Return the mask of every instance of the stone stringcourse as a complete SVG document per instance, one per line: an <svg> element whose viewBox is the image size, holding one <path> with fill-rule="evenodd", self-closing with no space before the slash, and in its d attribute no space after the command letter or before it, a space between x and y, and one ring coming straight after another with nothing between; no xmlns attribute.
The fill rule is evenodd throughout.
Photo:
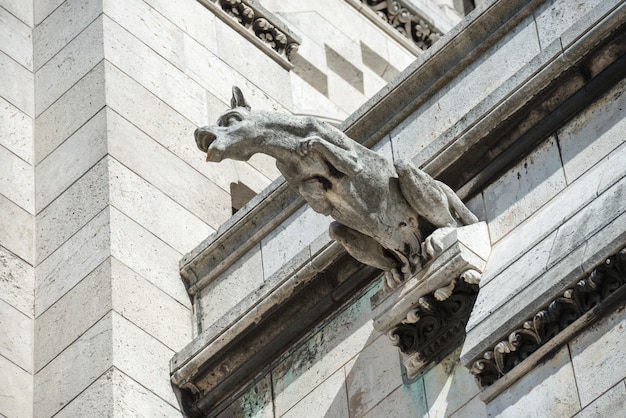
<svg viewBox="0 0 626 418"><path fill-rule="evenodd" d="M433 26L426 22L424 18L415 12L409 9L403 2L395 0L359 0L364 4L368 6L373 12L404 36L415 43L419 48L423 50L428 48L442 36Z"/></svg>
<svg viewBox="0 0 626 418"><path fill-rule="evenodd" d="M253 0L199 0L203 5L211 10L221 19L243 35L262 48L265 52L284 66L291 68L290 62L302 41L273 15Z"/></svg>
<svg viewBox="0 0 626 418"><path fill-rule="evenodd" d="M483 353L481 357L474 362L470 370L482 387L490 386L503 377L515 367L573 323L587 313L604 304L611 295L623 294L626 289L626 247L616 254L608 258L588 275L566 290L545 308L536 313L525 321L505 339Z"/></svg>

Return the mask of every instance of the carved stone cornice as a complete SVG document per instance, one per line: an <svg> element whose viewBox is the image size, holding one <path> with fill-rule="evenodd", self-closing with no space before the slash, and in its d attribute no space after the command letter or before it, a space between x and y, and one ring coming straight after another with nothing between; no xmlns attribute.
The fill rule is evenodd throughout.
<svg viewBox="0 0 626 418"><path fill-rule="evenodd" d="M436 28L430 19L422 15L408 4L400 0L350 0L355 6L360 3L367 7L369 14L374 15L380 20L386 23L386 25L416 46L421 50L427 49L442 36L442 32Z"/></svg>
<svg viewBox="0 0 626 418"><path fill-rule="evenodd" d="M441 238L442 248L441 252L426 264L418 272L395 289L383 289L372 297L371 302L374 313L374 327L377 331L387 334L392 344L399 347L408 379L412 380L416 378L459 346L465 337L465 328L478 293L478 283L490 253L490 246L486 224L483 222L455 229Z"/></svg>
<svg viewBox="0 0 626 418"><path fill-rule="evenodd" d="M213 12L222 20L262 49L266 53L286 68L292 68L290 61L302 41L275 16L253 0L197 0Z"/></svg>
<svg viewBox="0 0 626 418"><path fill-rule="evenodd" d="M626 247L616 254L606 259L604 263L594 269L590 274L562 293L547 306L530 316L506 337L486 351L472 363L470 370L481 387L487 387L504 377L528 357L550 343L563 331L574 326L581 317L592 314L597 316L608 305L617 300L623 299L626 292ZM572 335L590 321L582 321Z"/></svg>

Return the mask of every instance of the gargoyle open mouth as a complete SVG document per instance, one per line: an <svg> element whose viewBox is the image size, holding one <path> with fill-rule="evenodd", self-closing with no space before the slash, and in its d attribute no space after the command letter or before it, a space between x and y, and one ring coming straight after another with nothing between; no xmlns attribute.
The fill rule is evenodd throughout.
<svg viewBox="0 0 626 418"><path fill-rule="evenodd" d="M210 160L211 152L209 149L210 145L216 140L216 135L205 127L197 128L194 133L195 140L197 145L200 150L207 153L206 158L207 163Z"/></svg>

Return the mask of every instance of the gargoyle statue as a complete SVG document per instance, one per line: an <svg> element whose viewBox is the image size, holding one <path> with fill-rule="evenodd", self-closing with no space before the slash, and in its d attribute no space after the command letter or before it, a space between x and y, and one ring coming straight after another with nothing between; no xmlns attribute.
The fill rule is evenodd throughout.
<svg viewBox="0 0 626 418"><path fill-rule="evenodd" d="M195 139L199 149L207 153L206 160L216 162L228 159L245 161L258 152L275 157L277 167L289 183L294 186L314 210L335 219L330 226L330 236L346 248L347 252L361 262L385 271L385 283L392 289L417 270L425 260L438 252L436 233L423 240L423 232L435 228L453 228L476 223L477 219L450 188L407 162L390 163L386 158L352 140L338 129L310 117L300 118L273 112L251 110L238 87L233 87L232 107L219 117L217 125L198 128L195 132ZM433 226L424 226L424 220Z"/></svg>

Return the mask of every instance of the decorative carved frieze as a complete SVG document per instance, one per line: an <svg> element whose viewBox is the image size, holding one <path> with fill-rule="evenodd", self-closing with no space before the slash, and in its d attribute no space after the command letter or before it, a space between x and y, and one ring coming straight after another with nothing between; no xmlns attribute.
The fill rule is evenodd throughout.
<svg viewBox="0 0 626 418"><path fill-rule="evenodd" d="M442 34L422 16L418 14L401 1L395 0L360 0L360 2L368 6L375 14L401 34L415 43L422 50L429 48L432 44L440 38Z"/></svg>
<svg viewBox="0 0 626 418"><path fill-rule="evenodd" d="M198 0L210 9L219 17L238 31L259 45L263 45L266 52L275 59L284 64L289 62L297 50L301 41L295 35L279 22L277 18L253 0Z"/></svg>
<svg viewBox="0 0 626 418"><path fill-rule="evenodd" d="M489 350L484 352L480 358L474 362L470 370L482 387L490 386L503 377L515 367L585 314L602 304L612 295L626 290L626 247L616 254L606 259L604 263L596 268L586 277L577 282L574 286L566 290L546 307L525 320L521 325Z"/></svg>
<svg viewBox="0 0 626 418"><path fill-rule="evenodd" d="M385 288L375 295L371 301L374 314L374 328L388 335L392 344L399 347L408 379L414 379L427 370L429 366L438 362L460 345L465 336L465 328L478 293L478 283L490 252L490 246L486 224L482 222L450 231L448 235L440 237L442 244L440 251L420 270L396 289Z"/></svg>

